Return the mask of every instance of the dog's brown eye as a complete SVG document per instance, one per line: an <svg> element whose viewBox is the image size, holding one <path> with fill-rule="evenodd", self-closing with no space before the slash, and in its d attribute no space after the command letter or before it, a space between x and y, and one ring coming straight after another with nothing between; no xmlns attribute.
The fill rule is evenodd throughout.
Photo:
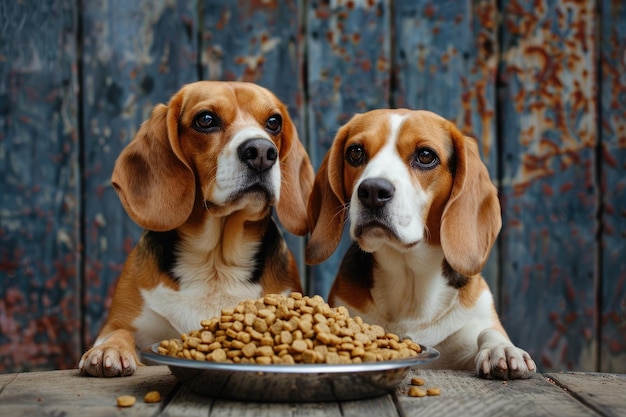
<svg viewBox="0 0 626 417"><path fill-rule="evenodd" d="M213 113L209 112L201 112L194 118L193 125L194 128L202 132L209 132L219 127L219 120Z"/></svg>
<svg viewBox="0 0 626 417"><path fill-rule="evenodd" d="M362 164L364 159L365 155L363 148L359 145L352 145L347 148L346 154L346 159L349 164L353 166L357 166Z"/></svg>
<svg viewBox="0 0 626 417"><path fill-rule="evenodd" d="M426 148L420 148L417 152L415 164L418 168L427 169L432 168L438 164L439 160L437 155L432 149Z"/></svg>
<svg viewBox="0 0 626 417"><path fill-rule="evenodd" d="M266 129L270 132L274 134L276 134L281 130L282 126L282 120L281 116L277 115L276 115L269 117L266 123Z"/></svg>

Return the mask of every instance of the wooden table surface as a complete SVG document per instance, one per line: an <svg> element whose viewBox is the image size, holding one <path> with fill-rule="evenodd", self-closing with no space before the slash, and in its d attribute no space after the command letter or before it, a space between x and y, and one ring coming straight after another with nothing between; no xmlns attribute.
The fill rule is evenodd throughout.
<svg viewBox="0 0 626 417"><path fill-rule="evenodd" d="M77 370L50 371L0 375L0 416L71 416L92 417L121 415L128 416L365 416L534 416L626 416L626 375L591 373L553 373L539 374L530 380L511 381L481 380L470 372L458 371L412 371L407 378L418 376L425 380L425 387L440 387L440 396L418 398L409 396L399 388L397 392L380 397L356 401L317 403L270 403L238 402L202 397L193 393L183 384L179 384L166 366L143 366L132 377L116 378L96 378L80 376ZM129 408L119 408L116 404L116 397L127 394L137 397L135 405ZM143 401L144 394L157 389L162 394L162 402L149 405Z"/></svg>

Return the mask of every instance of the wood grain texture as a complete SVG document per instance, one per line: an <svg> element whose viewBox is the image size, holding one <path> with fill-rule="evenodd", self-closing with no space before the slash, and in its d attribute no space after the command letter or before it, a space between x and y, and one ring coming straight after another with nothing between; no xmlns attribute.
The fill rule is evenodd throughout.
<svg viewBox="0 0 626 417"><path fill-rule="evenodd" d="M622 396L626 379L624 375L588 373L571 373L539 374L528 380L506 381L479 379L470 371L411 371L405 385L392 394L355 401L311 403L281 403L220 400L197 395L191 392L186 384L176 382L166 366L140 367L135 375L122 378L96 378L79 376L76 370L40 372L0 375L0 409L4 416L108 416L112 415L214 417L239 416L383 416L471 416L475 417L492 416L622 416L626 405ZM420 398L410 397L405 393L407 385L413 375L419 375L426 383L425 387L440 387L440 395ZM137 400L133 407L124 409L116 407L116 398L121 395L134 395ZM151 390L160 391L162 399L159 404L145 404L142 397Z"/></svg>
<svg viewBox="0 0 626 417"><path fill-rule="evenodd" d="M507 381L482 379L471 375L464 371L424 371L420 370L410 374L408 378L416 375L425 380L424 388L435 387L440 388L441 395L429 397L410 397L403 393L398 394L398 403L406 415L425 416L476 416L480 415L497 416L572 416L590 416L599 415L573 398L558 387L548 382L540 375L536 375L532 379Z"/></svg>
<svg viewBox="0 0 626 417"><path fill-rule="evenodd" d="M306 87L308 92L307 113L309 152L316 170L330 146L338 129L355 114L378 108L389 107L391 54L389 33L390 27L390 8L388 0L355 1L328 1L315 0L307 3L306 17L307 67ZM322 264L309 269L309 293L327 296L342 258L350 243L346 230L344 236L335 254Z"/></svg>
<svg viewBox="0 0 626 417"><path fill-rule="evenodd" d="M123 410L123 415L145 416L158 414L160 403L146 403L142 400L147 392L155 390L159 391L164 401L175 384L176 380L166 367L140 367L133 376L121 378L97 378L80 376L78 371L51 371L46 373L36 372L19 374L0 394L3 415L8 416L68 415L99 416L119 415ZM134 407L123 409L117 407L117 397L123 395L132 395L137 399Z"/></svg>
<svg viewBox="0 0 626 417"><path fill-rule="evenodd" d="M12 382L16 378L18 374L13 373L11 374L8 373L4 374L0 374L0 392L2 392L6 386Z"/></svg>
<svg viewBox="0 0 626 417"><path fill-rule="evenodd" d="M378 416L376 417L398 417L402 414L398 411L392 394L368 399L353 401L342 402L340 406L341 410L342 416L347 417Z"/></svg>
<svg viewBox="0 0 626 417"><path fill-rule="evenodd" d="M248 401L243 402L209 398L195 394L185 384L176 393L172 400L163 410L163 416L174 416L183 415L191 417L198 416L206 416L209 409L211 417L238 417L242 416L258 417L265 416L269 417L282 416L306 416L311 417L334 416L341 417L372 415L383 417L395 417L399 415L391 395L383 396L355 401L337 402L283 403L268 403Z"/></svg>
<svg viewBox="0 0 626 417"><path fill-rule="evenodd" d="M626 415L626 401L623 396L626 391L626 375L622 375L603 373L592 374L572 373L552 373L544 375L549 381L553 381L564 390L571 393L576 398L595 411L604 416L622 416Z"/></svg>
<svg viewBox="0 0 626 417"><path fill-rule="evenodd" d="M83 87L82 91L84 140L85 280L86 290L84 302L85 346L91 346L106 316L114 286L126 257L142 232L125 212L109 180L117 157L133 137L143 121L147 119L156 103L166 102L183 84L198 80L196 61L197 39L195 35L198 25L194 4L186 1L131 1L91 1L83 3Z"/></svg>
<svg viewBox="0 0 626 417"><path fill-rule="evenodd" d="M296 407L292 404L282 403L238 402L209 398L195 394L184 384L163 411L163 416L177 416L184 415L190 417L202 417L207 415L206 410L210 410L211 417L246 416L256 417L267 416L321 416L342 416L339 403L306 403Z"/></svg>
<svg viewBox="0 0 626 417"><path fill-rule="evenodd" d="M78 191L80 186L78 114L77 49L76 41L78 32L76 2L65 0L44 2L5 2L0 9L1 32L0 48L0 371L45 369L67 367L77 361L80 342L80 204Z"/></svg>
<svg viewBox="0 0 626 417"><path fill-rule="evenodd" d="M595 236L597 232L598 191L595 185L595 151L597 144L595 46L596 15L594 2L540 1L529 3L514 0L502 2L502 62L500 72L500 92L503 171L501 185L503 205L502 270L503 324L516 344L528 350L542 370L593 370L596 366L596 313L595 295L598 252Z"/></svg>
<svg viewBox="0 0 626 417"><path fill-rule="evenodd" d="M217 401L211 411L211 417L262 417L291 417L300 416L323 417L327 416L332 417L343 417L339 403L306 403L298 406L288 403L257 403L251 402L241 403L226 401Z"/></svg>
<svg viewBox="0 0 626 417"><path fill-rule="evenodd" d="M163 409L163 417L170 417L182 416L191 417L205 417L209 414L207 410L209 410L213 407L214 399L196 395L191 391L187 385L183 385L175 393L170 402Z"/></svg>
<svg viewBox="0 0 626 417"><path fill-rule="evenodd" d="M600 345L600 371L626 373L626 263L625 259L626 247L626 90L624 50L626 43L626 6L623 2L615 0L601 1L600 50L600 78L601 152L600 156L601 178L600 190L602 194L601 266Z"/></svg>

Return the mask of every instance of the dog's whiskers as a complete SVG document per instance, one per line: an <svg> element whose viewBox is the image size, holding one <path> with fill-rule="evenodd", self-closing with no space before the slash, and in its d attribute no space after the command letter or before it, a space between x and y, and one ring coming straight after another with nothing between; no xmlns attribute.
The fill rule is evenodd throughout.
<svg viewBox="0 0 626 417"><path fill-rule="evenodd" d="M429 241L431 237L431 233L427 225L424 225L424 234L427 241Z"/></svg>
<svg viewBox="0 0 626 417"><path fill-rule="evenodd" d="M349 209L349 201L341 206L338 207L337 210L332 216L333 219L338 216L339 216L343 213L348 211ZM345 225L347 221L347 216L342 216L344 217L343 221L343 225Z"/></svg>

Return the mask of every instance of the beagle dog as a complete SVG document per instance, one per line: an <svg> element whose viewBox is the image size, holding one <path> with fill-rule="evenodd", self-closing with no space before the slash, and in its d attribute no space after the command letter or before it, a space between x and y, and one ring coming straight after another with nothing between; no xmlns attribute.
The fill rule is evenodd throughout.
<svg viewBox="0 0 626 417"><path fill-rule="evenodd" d="M339 130L318 171L308 205L309 226L311 234L306 250L306 263L319 264L332 254L340 241L344 222L347 217L352 245L345 254L329 295L331 305L346 305L352 314L361 316L365 321L383 326L387 330L438 350L442 356L432 365L438 368L475 370L482 378L530 378L537 366L526 352L513 345L502 326L495 310L492 294L480 273L501 227L501 215L497 192L479 155L477 141L466 137L450 122L430 111L393 110L375 110L355 116Z"/></svg>
<svg viewBox="0 0 626 417"><path fill-rule="evenodd" d="M112 175L112 184L129 216L145 230L136 246L128 256L117 284L108 317L93 347L82 356L79 367L83 374L98 376L122 376L132 374L139 363L135 349L199 328L201 320L220 315L220 310L244 299L255 299L267 293L283 293L302 290L297 265L272 217L273 208L286 230L302 236L308 232L306 204L314 179L314 171L285 105L266 89L250 83L202 81L183 86L166 105L158 105L117 160Z"/></svg>

